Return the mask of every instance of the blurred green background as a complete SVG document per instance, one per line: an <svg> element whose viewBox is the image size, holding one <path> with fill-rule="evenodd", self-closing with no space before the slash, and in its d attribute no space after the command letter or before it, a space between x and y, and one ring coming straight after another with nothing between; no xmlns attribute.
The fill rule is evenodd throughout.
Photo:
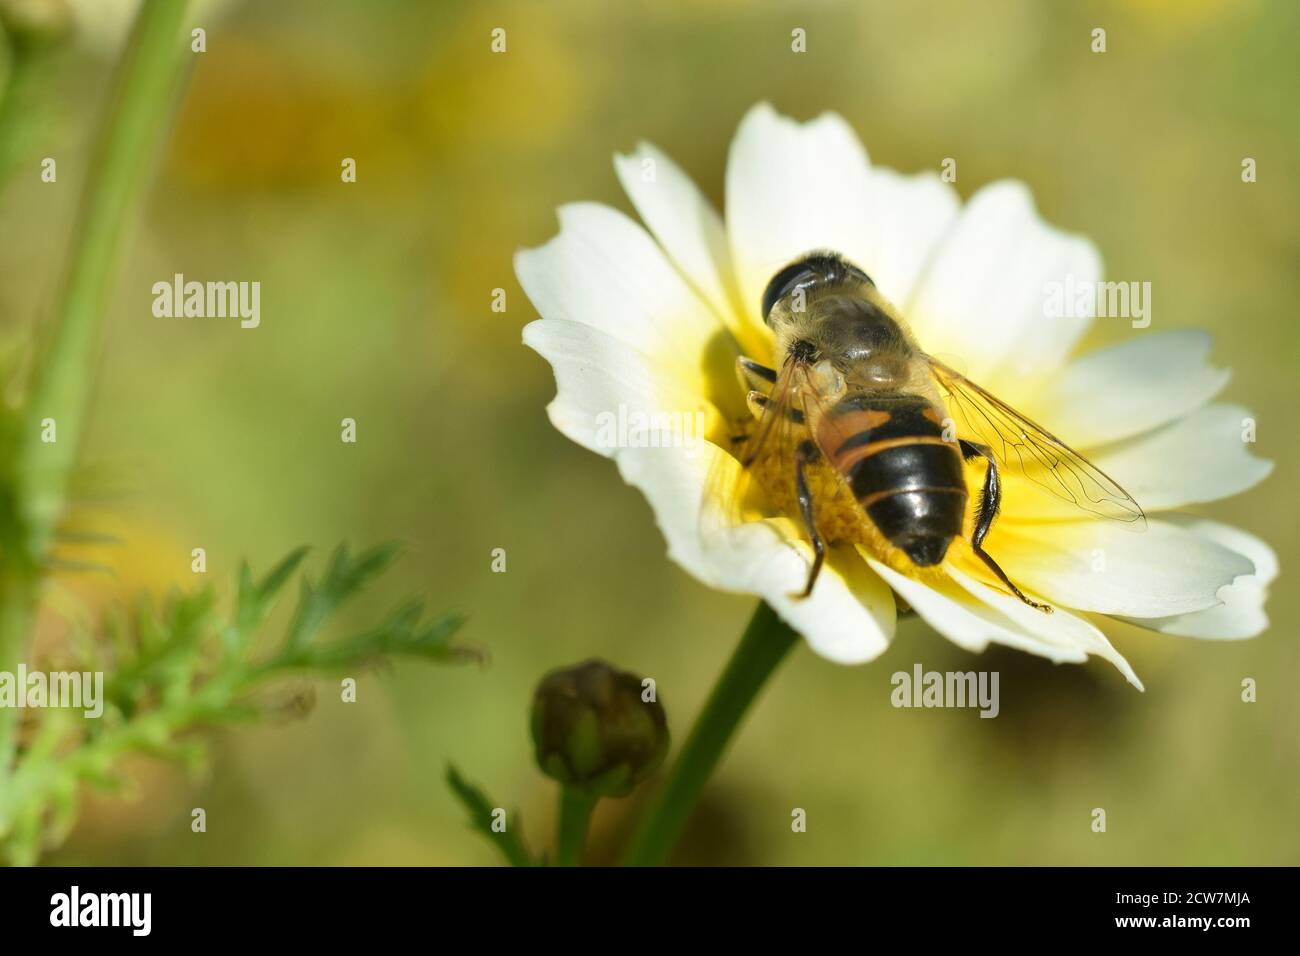
<svg viewBox="0 0 1300 956"><path fill-rule="evenodd" d="M1260 453L1279 465L1262 487L1204 512L1264 535L1280 553L1284 576L1271 598L1272 630L1252 642L1196 642L1107 627L1148 685L1139 695L1106 663L1060 666L1009 651L974 659L912 620L883 659L858 669L833 666L800 647L752 713L689 829L678 862L804 864L1300 864L1300 702L1295 634L1300 608L1285 573L1300 557L1295 465L1300 119L1293 106L1300 4L1277 2L714 2L229 0L195 14L209 33L116 288L85 461L100 498L85 520L120 532L115 582L60 579L69 594L107 602L135 588L191 583L189 549L207 547L210 575L225 582L246 555L260 570L293 546L403 539L410 554L373 597L384 604L412 589L472 615L463 636L492 653L484 669L408 665L363 677L358 704L343 705L328 685L307 721L222 733L206 778L141 760L129 800L92 798L72 839L48 860L64 863L490 864L496 861L441 781L448 760L521 817L533 847L551 843L555 790L532 766L525 719L532 686L546 669L595 655L654 677L680 741L751 612L753 600L710 592L668 562L648 507L607 462L570 444L550 427L542 409L555 391L549 366L519 343L533 310L513 277L511 254L553 236L557 204L590 198L628 210L609 157L647 138L675 157L720 207L727 146L743 111L762 98L802 120L833 109L855 126L876 162L912 172L957 157L962 195L1005 175L1026 180L1048 220L1095 239L1112 277L1153 282L1154 328L1207 327L1216 333L1215 361L1236 371L1225 396L1257 411ZM79 35L51 51L29 107L39 119L0 195L0 320L11 339L48 313L115 51L111 17L131 4L104 2ZM189 278L261 281L262 325L152 318L150 285L179 271ZM891 708L889 674L920 661L929 669L998 669L1003 714ZM600 806L592 839L593 860L609 860L637 808L635 799ZM1100 322L1089 345L1121 340L1128 327ZM41 156L58 157L58 184L39 182ZM358 444L339 442L340 418L358 420ZM1259 681L1259 703L1239 702L1242 677ZM359 183L340 183L341 158L357 158ZM1259 183L1240 182L1242 157L1258 159ZM1108 29L1108 53L1090 53L1090 30ZM208 833L189 832L193 806L207 808ZM507 28L508 53L489 52L490 31ZM1107 809L1108 833L1090 832L1091 808ZM807 29L808 53L789 52L793 27ZM490 551L506 548L508 573L490 573ZM807 810L807 833L790 832L791 808ZM495 287L509 297L504 315L490 310Z"/></svg>

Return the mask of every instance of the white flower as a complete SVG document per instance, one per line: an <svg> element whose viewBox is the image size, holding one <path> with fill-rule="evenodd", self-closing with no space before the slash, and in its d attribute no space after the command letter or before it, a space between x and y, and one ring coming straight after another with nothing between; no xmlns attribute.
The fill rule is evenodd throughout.
<svg viewBox="0 0 1300 956"><path fill-rule="evenodd" d="M1097 283L1102 264L1092 243L1044 224L1025 185L1007 180L985 186L963 208L955 190L932 172L909 176L872 166L850 127L835 114L796 124L762 103L743 118L726 169L726 224L675 164L651 145L615 159L616 173L649 231L613 208L585 202L560 208L560 235L514 260L519 280L542 317L525 328L524 341L553 364L559 393L548 409L553 424L572 440L616 461L623 478L647 495L674 560L710 587L762 596L821 655L844 664L869 661L884 651L895 632L897 597L956 644L975 652L997 642L1059 661L1083 662L1090 653L1109 659L1138 688L1137 675L1085 614L1108 615L1168 634L1226 640L1253 636L1265 629L1264 590L1277 571L1275 556L1264 542L1233 527L1170 512L1244 491L1266 477L1272 465L1249 455L1241 435L1245 409L1211 402L1229 376L1208 364L1209 336L1195 331L1139 331L1121 345L1070 358L1092 317L1044 318L1045 291L1051 282ZM773 366L771 336L759 316L760 296L776 270L813 249L832 249L864 269L906 318L923 350L958 358L966 375L1060 436L1127 489L1148 513L1148 529L1141 535L1077 512L1067 521L1046 495L1008 496L985 546L1018 585L1056 607L1050 615L1031 609L1002 590L982 567L949 554L938 577L903 575L858 546L836 545L810 598L792 598L804 584L812 551L795 521L779 516L752 521L724 535L706 531L720 507L713 469L739 474L727 434L745 400L733 368L738 353ZM710 441L695 447L609 447L597 438L598 425L620 410L706 413Z"/></svg>

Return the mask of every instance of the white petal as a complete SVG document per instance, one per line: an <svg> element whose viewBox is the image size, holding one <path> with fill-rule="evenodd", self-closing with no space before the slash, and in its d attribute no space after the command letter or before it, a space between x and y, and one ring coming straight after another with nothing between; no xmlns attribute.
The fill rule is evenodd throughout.
<svg viewBox="0 0 1300 956"><path fill-rule="evenodd" d="M717 487L716 469L738 467L732 458L709 442L687 449L621 449L616 455L621 475L625 481L643 492L650 503L660 529L667 540L669 557L702 582L712 587L729 587L729 555L719 555L708 547L708 540L702 531L701 522L716 504L710 497ZM764 561L763 553L787 550L779 542L760 535L751 539L757 561Z"/></svg>
<svg viewBox="0 0 1300 956"><path fill-rule="evenodd" d="M983 187L971 198L935 254L905 312L923 349L944 359L973 380L1010 398L1019 398L1019 386L1036 373L1059 366L1091 320L1090 314L1067 317L1047 317L1049 283L1095 286L1101 274L1100 257L1090 241L1052 228L1040 219L1028 189L1020 182L1003 181Z"/></svg>
<svg viewBox="0 0 1300 956"><path fill-rule="evenodd" d="M1013 596L989 587L953 567L948 567L948 575L971 595L1000 612L1042 643L1043 649L1023 648L1054 660L1081 660L1083 656L1094 655L1109 660L1139 691L1144 687L1127 661L1113 646L1102 632L1091 623L1058 607L1049 614L1029 607Z"/></svg>
<svg viewBox="0 0 1300 956"><path fill-rule="evenodd" d="M872 170L867 155L852 129L838 115L826 114L804 125L781 116L765 103L752 108L742 121L731 147L726 180L727 228L744 308L757 318L761 295L773 274L796 257L821 248L838 252L868 272L885 295L898 304L904 303L943 233L956 217L959 201L955 191L932 172L906 177L889 170Z"/></svg>
<svg viewBox="0 0 1300 956"><path fill-rule="evenodd" d="M1251 417L1247 410L1238 406L1219 404L1204 407L1156 431L1116 446L1092 457L1092 462L1121 484L1145 510L1156 511L1216 500L1239 493L1262 481L1273 470L1273 463L1250 455L1250 444L1242 441L1243 420Z"/></svg>
<svg viewBox="0 0 1300 956"><path fill-rule="evenodd" d="M836 663L857 664L873 660L886 650L896 628L896 610L892 592L864 563L854 548L846 546L828 548L827 560L809 598L796 597L805 587L811 555L800 540L785 535L785 550L770 553L765 563L751 561L749 548L730 553L734 562L731 589L761 595L794 630L801 634L817 654ZM763 522L769 528L774 522Z"/></svg>
<svg viewBox="0 0 1300 956"><path fill-rule="evenodd" d="M720 413L702 397L697 383L673 374L673 370L605 332L578 322L539 319L524 328L523 342L547 359L554 369L558 393L547 409L553 425L570 439L602 455L611 456L633 429L619 425L662 412L674 413L693 437L704 438L720 419ZM696 413L704 415L701 434Z"/></svg>
<svg viewBox="0 0 1300 956"><path fill-rule="evenodd" d="M757 317L762 294L772 275L791 260L814 249L834 249L867 268L859 259L869 247L867 220L868 158L853 131L841 118L830 113L804 125L778 115L765 102L751 109L742 121L730 149L726 178L726 222L743 305Z"/></svg>
<svg viewBox="0 0 1300 956"><path fill-rule="evenodd" d="M889 589L867 569L853 549L832 548L811 596L804 599L790 597L804 588L811 558L810 550L787 519L763 521L701 535L701 510L717 504L705 497L714 491L715 468L737 469L736 460L709 443L687 454L658 449L625 449L616 455L624 479L645 494L669 545L669 557L710 587L763 597L820 655L837 663L854 664L872 660L886 649L895 629L895 606Z"/></svg>
<svg viewBox="0 0 1300 956"><path fill-rule="evenodd" d="M694 288L735 335L746 354L760 354L754 326L743 320L726 231L721 218L691 179L666 155L649 143L641 143L633 154L615 156L616 174L633 204L668 256Z"/></svg>
<svg viewBox="0 0 1300 956"><path fill-rule="evenodd" d="M963 649L976 653L984 651L991 639L1027 650L1031 642L1012 623L975 600L958 596L956 589L950 586L941 591L931 584L906 576L865 553L864 557L871 568L931 626ZM1081 652L1065 651L1059 659L1079 661L1086 658Z"/></svg>
<svg viewBox="0 0 1300 956"><path fill-rule="evenodd" d="M726 216L729 239L744 308L758 320L761 296L773 274L792 260L813 250L830 249L868 269L863 257L870 247L867 213L870 175L867 155L851 128L838 115L826 114L804 125L779 115L765 102L751 109L743 119L730 147L726 178Z"/></svg>
<svg viewBox="0 0 1300 956"><path fill-rule="evenodd" d="M976 653L983 651L992 641L1059 662L1081 663L1092 653L1111 661L1133 685L1142 690L1142 685L1127 662L1095 627L1083 620L1059 609L1049 614L1030 608L1011 596L1005 596L948 567L948 577L937 577L926 583L900 573L871 557L867 557L868 564L934 629L963 648Z"/></svg>
<svg viewBox="0 0 1300 956"><path fill-rule="evenodd" d="M1249 418L1249 411L1233 405L1209 405L1145 435L1089 451L1089 460L1126 490L1148 515L1189 505L1217 500L1249 489L1270 474L1274 463L1250 455L1250 444L1241 440L1243 420ZM1003 507L1000 521L1010 527L1035 522L1077 522L1085 512L1071 503L1051 495L1013 466L1003 470ZM1071 485L1076 496L1082 491L1077 485Z"/></svg>
<svg viewBox="0 0 1300 956"><path fill-rule="evenodd" d="M1280 569L1276 553L1265 541L1243 530L1230 525L1188 515L1169 515L1167 519L1190 531L1204 536L1250 559L1255 569L1250 578L1260 586L1267 587L1276 579Z"/></svg>
<svg viewBox="0 0 1300 956"><path fill-rule="evenodd" d="M1213 368L1208 362L1212 341L1208 334L1195 329L1141 335L1128 341L1090 353L1069 364L1063 371L1046 382L1034 395L1029 407L1020 409L1075 448L1081 449L1134 436L1180 417L1203 405L1222 389L1230 377L1229 370Z"/></svg>
<svg viewBox="0 0 1300 956"><path fill-rule="evenodd" d="M515 271L528 297L543 318L580 322L602 331L650 356L698 366L712 338L722 331L721 323L711 309L692 291L649 234L631 219L614 209L592 202L563 206L558 212L562 232L540 248L520 251L515 256Z"/></svg>
<svg viewBox="0 0 1300 956"><path fill-rule="evenodd" d="M1169 522L1149 519L1145 533L1135 533L1114 521L1095 521L1027 523L1001 522L994 527L984 547L1023 590L1042 595L1050 604L1099 613L1146 618L1167 616L1203 610L1219 603L1215 593L1241 575L1254 572L1250 560L1202 535L1188 531ZM961 570L984 580L987 574L972 556L960 554Z"/></svg>
<svg viewBox="0 0 1300 956"><path fill-rule="evenodd" d="M953 187L941 180L937 173L926 172L905 176L888 169L876 168L871 171L868 194L868 247L857 264L864 268L887 299L900 307L910 299L927 265L944 236L956 221L960 207L960 199Z"/></svg>
<svg viewBox="0 0 1300 956"><path fill-rule="evenodd" d="M1135 625L1172 635L1205 639L1232 640L1255 637L1268 627L1269 621L1264 609L1268 586L1276 577L1278 570L1277 555L1267 544L1258 538L1232 526L1188 516L1169 516L1186 529L1209 538L1250 559L1256 568L1254 574L1240 577L1217 593L1223 604L1203 611L1160 619L1132 620Z"/></svg>

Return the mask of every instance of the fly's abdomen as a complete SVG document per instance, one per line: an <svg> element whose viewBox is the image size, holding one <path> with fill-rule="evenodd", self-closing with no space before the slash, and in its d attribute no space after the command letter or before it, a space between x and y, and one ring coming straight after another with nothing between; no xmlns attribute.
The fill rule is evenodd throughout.
<svg viewBox="0 0 1300 956"><path fill-rule="evenodd" d="M944 440L941 419L931 404L922 397L897 394L884 395L861 393L842 399L819 424L819 444L827 452L831 465L845 478L862 508L881 533L920 567L941 562L953 537L961 535L967 497L961 457L954 443Z"/></svg>

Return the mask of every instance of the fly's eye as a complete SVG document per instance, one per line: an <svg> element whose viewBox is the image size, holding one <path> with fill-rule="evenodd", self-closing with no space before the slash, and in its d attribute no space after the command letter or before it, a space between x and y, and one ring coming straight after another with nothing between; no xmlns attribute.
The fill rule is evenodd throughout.
<svg viewBox="0 0 1300 956"><path fill-rule="evenodd" d="M818 279L831 284L839 284L850 278L863 282L868 285L874 285L873 281L865 272L836 253L828 252L816 252L785 267L772 278L763 295L761 306L763 319L766 323L775 304L798 287L807 285Z"/></svg>
<svg viewBox="0 0 1300 956"><path fill-rule="evenodd" d="M761 303L763 320L767 321L771 311L775 304L799 285L805 284L816 278L817 274L804 260L785 267L772 278L765 291Z"/></svg>
<svg viewBox="0 0 1300 956"><path fill-rule="evenodd" d="M874 286L874 281L860 268L850 263L845 263L848 273L865 282L866 284Z"/></svg>

